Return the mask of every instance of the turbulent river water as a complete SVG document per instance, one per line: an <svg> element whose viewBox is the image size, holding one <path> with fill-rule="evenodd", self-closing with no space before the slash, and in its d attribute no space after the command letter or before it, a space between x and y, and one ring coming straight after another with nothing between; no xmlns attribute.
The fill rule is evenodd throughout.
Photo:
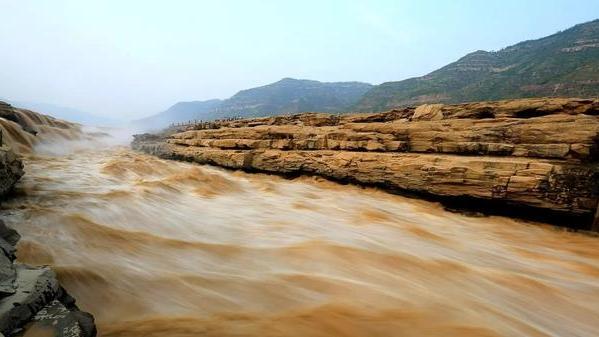
<svg viewBox="0 0 599 337"><path fill-rule="evenodd" d="M378 190L338 184L315 178L285 179L273 176L227 171L217 168L164 160L133 152L125 147L103 145L55 154L40 152L26 156L26 174L17 187L16 197L2 205L3 218L23 235L17 258L23 262L52 265L64 286L76 298L81 308L95 314L101 336L513 336L599 336L599 239L502 217L471 217L446 211L438 204L392 195Z"/></svg>

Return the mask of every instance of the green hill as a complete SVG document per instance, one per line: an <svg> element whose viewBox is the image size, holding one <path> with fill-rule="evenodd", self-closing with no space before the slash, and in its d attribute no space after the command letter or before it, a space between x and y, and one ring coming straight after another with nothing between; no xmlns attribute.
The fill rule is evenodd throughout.
<svg viewBox="0 0 599 337"><path fill-rule="evenodd" d="M218 107L216 115L222 117L240 116L245 117L267 116L280 114L315 111L324 112L340 112L346 110L360 99L373 85L357 82L333 82L329 83L310 80L304 80L285 78L277 82L268 85L241 91L225 101Z"/></svg>
<svg viewBox="0 0 599 337"><path fill-rule="evenodd" d="M478 51L468 54L455 62L424 76L396 82L387 82L374 87L362 97L358 103L351 108L355 111L380 111L399 106L413 105L423 103L452 103L472 101L548 96L595 97L599 95L599 20L595 20L540 39L522 42L495 52Z"/></svg>
<svg viewBox="0 0 599 337"><path fill-rule="evenodd" d="M267 116L290 113L318 111L319 112L339 112L346 111L358 101L372 86L371 84L356 82L337 82L331 83L308 80L301 80L289 78L285 78L277 82L263 86L240 91L229 99L223 100L216 99L205 101L179 102L161 113L131 122L131 126L142 130L159 129L167 126L171 123L185 122L189 120L210 120L229 117L254 117Z"/></svg>

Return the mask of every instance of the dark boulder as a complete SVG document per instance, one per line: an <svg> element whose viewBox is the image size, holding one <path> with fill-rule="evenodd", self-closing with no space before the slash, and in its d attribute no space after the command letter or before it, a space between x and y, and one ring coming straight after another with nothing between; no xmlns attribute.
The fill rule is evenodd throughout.
<svg viewBox="0 0 599 337"><path fill-rule="evenodd" d="M13 151L9 148L5 146L0 146L0 196L3 196L12 190L17 181L22 177L24 173L23 166L22 162Z"/></svg>
<svg viewBox="0 0 599 337"><path fill-rule="evenodd" d="M12 334L13 330L19 329L33 318L35 314L53 300L58 293L59 289L58 281L53 271L46 267L35 268L18 264L16 266L16 292L9 296L0 299L0 332L8 336Z"/></svg>
<svg viewBox="0 0 599 337"><path fill-rule="evenodd" d="M21 237L19 233L15 230L9 227L0 219L0 238L4 239L6 242L13 246L15 246L20 239Z"/></svg>
<svg viewBox="0 0 599 337"><path fill-rule="evenodd" d="M14 294L16 290L15 280L16 278L16 271L14 266L10 258L4 254L0 254L0 297L2 297Z"/></svg>

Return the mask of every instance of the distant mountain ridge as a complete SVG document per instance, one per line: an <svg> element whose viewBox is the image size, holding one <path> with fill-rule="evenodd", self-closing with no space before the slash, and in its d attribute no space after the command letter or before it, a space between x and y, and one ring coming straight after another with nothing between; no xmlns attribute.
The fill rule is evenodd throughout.
<svg viewBox="0 0 599 337"><path fill-rule="evenodd" d="M221 104L222 100L218 99L211 99L213 100L201 101L178 102L166 110L158 114L134 121L133 122L133 127L144 129L157 129L165 127L172 123L176 123L185 122L191 120L202 119L206 120L211 118L210 113L214 113L216 108Z"/></svg>
<svg viewBox="0 0 599 337"><path fill-rule="evenodd" d="M328 112L343 112L356 103L372 86L371 84L356 82L324 82L287 78L264 86L240 91L229 99L223 100L196 101L192 102L180 102L163 112L143 119L134 121L132 125L143 128L156 128L165 127L174 122L182 122L197 119L208 120L231 117L248 117L269 116L281 114L313 111Z"/></svg>
<svg viewBox="0 0 599 337"><path fill-rule="evenodd" d="M268 85L241 91L222 103L218 108L217 115L221 117L231 117L236 116L249 117L266 116L287 113L292 113L313 111L326 112L342 112L358 101L372 86L371 84L356 82L322 82L311 80L301 80L289 78L285 78L277 82Z"/></svg>
<svg viewBox="0 0 599 337"><path fill-rule="evenodd" d="M240 91L229 99L218 101L182 102L157 115L146 118L146 122L155 121L157 126L164 127L169 123L198 119L208 120L229 117L256 117L312 111L323 112L383 111L397 107L431 103L452 103L534 97L599 97L599 19L582 24L543 38L521 42L495 52L479 50L466 55L458 60L424 76L380 84L375 86L360 82L323 82L286 78L268 85Z"/></svg>
<svg viewBox="0 0 599 337"><path fill-rule="evenodd" d="M383 111L394 107L430 103L452 103L513 98L562 96L595 97L599 95L599 20L594 20L537 40L524 41L496 52L478 51L468 54L457 61L421 77L412 78L401 81L384 83L374 87L362 97L352 110L357 111Z"/></svg>

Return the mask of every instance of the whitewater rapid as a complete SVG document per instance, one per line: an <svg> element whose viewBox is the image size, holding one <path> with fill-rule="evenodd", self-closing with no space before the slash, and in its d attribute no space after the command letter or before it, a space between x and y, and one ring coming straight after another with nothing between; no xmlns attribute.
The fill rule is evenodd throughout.
<svg viewBox="0 0 599 337"><path fill-rule="evenodd" d="M599 238L501 217L473 217L445 211L439 204L392 195L378 190L334 183L315 178L288 180L274 176L227 171L212 167L157 159L122 147L100 146L64 154L32 154L25 157L26 174L17 187L16 197L2 205L3 218L24 236L18 247L18 259L26 263L51 265L57 272L62 285L77 299L79 306L95 315L101 336L562 336L599 336Z"/></svg>

